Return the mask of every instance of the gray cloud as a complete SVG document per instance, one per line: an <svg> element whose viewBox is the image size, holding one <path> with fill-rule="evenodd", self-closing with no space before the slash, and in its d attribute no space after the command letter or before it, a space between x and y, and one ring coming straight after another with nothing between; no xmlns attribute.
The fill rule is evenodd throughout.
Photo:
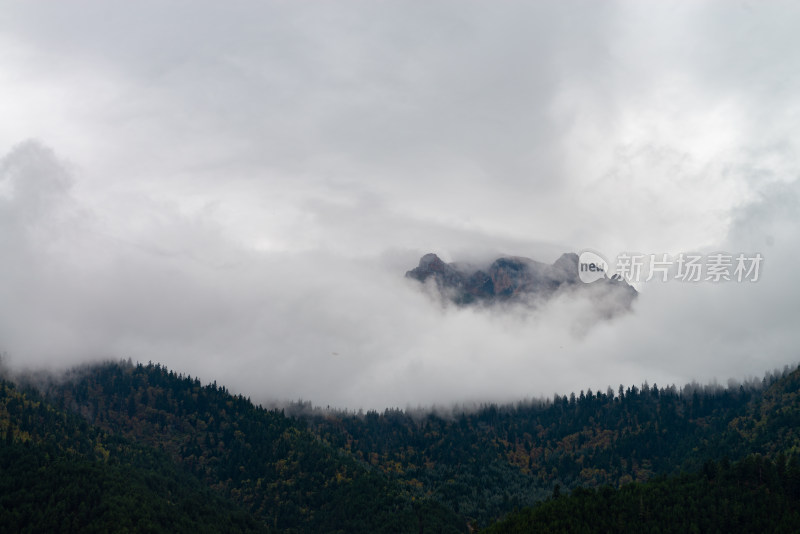
<svg viewBox="0 0 800 534"><path fill-rule="evenodd" d="M64 5L8 2L0 26L0 117L0 245L0 343L14 366L65 366L89 359L125 357L154 361L225 383L260 400L305 398L323 404L357 407L511 398L648 380L662 383L744 376L795 361L797 204L798 46L791 4L671 3L643 6L627 3L328 3L111 3L86 1ZM506 253L548 262L585 246L609 254L724 250L764 254L763 279L754 284L646 284L633 314L594 324L589 303L565 297L535 311L441 308L401 275L429 251L449 260L481 261Z"/></svg>

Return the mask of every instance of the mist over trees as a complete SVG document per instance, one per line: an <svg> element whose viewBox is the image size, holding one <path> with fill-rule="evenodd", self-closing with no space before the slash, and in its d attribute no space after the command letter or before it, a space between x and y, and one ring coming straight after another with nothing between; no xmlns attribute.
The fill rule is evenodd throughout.
<svg viewBox="0 0 800 534"><path fill-rule="evenodd" d="M214 516L208 521L235 522L243 530L265 528L288 532L375 532L462 531L490 525L514 511L567 494L571 499L532 512L550 517L563 507L586 506L598 499L626 501L638 494L654 508L662 486L689 496L698 489L691 476L714 469L727 473L717 480L740 481L739 465L755 454L781 473L797 463L795 448L800 441L800 371L787 367L741 383L669 386L646 383L522 400L516 403L463 405L436 409L348 411L314 407L305 401L267 409L215 382L204 385L196 378L177 373L157 363L111 362L78 368L60 377L45 373L5 374L0 403L0 438L7 469L2 503L18 503L9 519L23 525L44 505L52 518L71 518L83 527L102 525L117 513L132 525L154 523L192 529L198 513ZM54 507L37 498L74 475L65 498L79 507L78 494L97 495L85 511ZM166 494L171 502L186 502L187 516L177 515L172 524L160 515ZM133 501L120 480L150 488ZM34 471L44 475L21 488L12 477L31 477ZM137 515L135 503L150 502L151 516ZM782 482L781 499L793 499L794 492ZM755 491L779 491L768 484ZM641 490L625 490L631 484L643 485Z"/></svg>

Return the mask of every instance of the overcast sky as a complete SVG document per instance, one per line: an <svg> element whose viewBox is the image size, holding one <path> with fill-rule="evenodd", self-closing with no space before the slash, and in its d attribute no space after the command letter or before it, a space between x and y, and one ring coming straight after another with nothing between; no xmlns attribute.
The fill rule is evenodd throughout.
<svg viewBox="0 0 800 534"><path fill-rule="evenodd" d="M795 2L626 2L394 2L0 1L0 347L12 368L59 368L105 358L159 362L263 401L306 399L323 406L379 408L518 398L631 384L743 379L799 360L800 170L800 9ZM688 251L763 254L757 283L644 283L632 314L595 323L585 301L562 297L535 311L443 308L402 275L430 251L451 262L514 255L552 262L562 253L589 248L610 256L625 251L672 255Z"/></svg>

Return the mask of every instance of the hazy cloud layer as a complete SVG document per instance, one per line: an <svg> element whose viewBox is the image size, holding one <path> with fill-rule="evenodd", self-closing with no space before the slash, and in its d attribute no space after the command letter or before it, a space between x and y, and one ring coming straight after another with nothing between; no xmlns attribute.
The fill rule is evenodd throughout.
<svg viewBox="0 0 800 534"><path fill-rule="evenodd" d="M319 2L162 3L86 2L50 3L3 2L0 27L0 346L14 367L62 366L105 357L158 361L263 400L304 398L323 405L378 407L514 398L627 383L743 378L797 360L800 193L798 178L800 38L793 27L798 7L788 3L675 2L649 3ZM759 252L765 257L758 283L644 284L633 314L595 323L589 303L564 296L539 309L481 310L443 306L402 276L425 252L436 251L446 260L478 261L508 253L548 262L584 247L606 253Z"/></svg>

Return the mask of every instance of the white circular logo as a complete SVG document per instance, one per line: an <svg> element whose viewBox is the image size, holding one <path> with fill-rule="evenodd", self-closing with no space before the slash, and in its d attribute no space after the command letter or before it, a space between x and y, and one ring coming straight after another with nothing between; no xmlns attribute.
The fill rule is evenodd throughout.
<svg viewBox="0 0 800 534"><path fill-rule="evenodd" d="M585 283L591 283L599 279L606 277L609 269L609 262L602 256L594 251L586 251L580 252L578 264L578 272L580 280Z"/></svg>

